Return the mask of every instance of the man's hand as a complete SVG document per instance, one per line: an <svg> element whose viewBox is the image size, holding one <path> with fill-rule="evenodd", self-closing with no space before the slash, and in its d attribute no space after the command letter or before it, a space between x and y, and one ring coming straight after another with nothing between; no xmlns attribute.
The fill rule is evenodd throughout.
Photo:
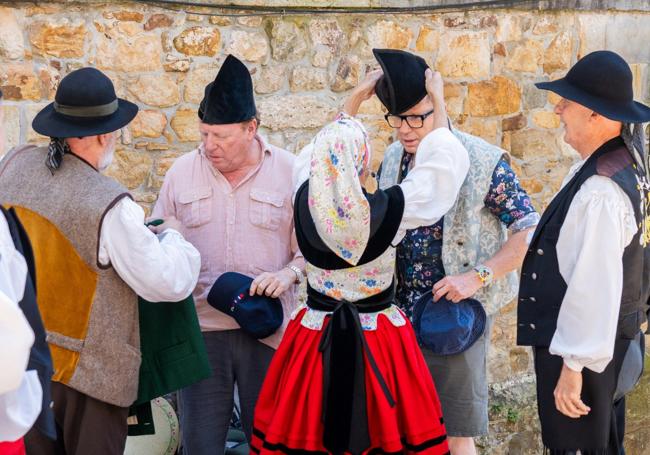
<svg viewBox="0 0 650 455"><path fill-rule="evenodd" d="M433 299L436 303L441 297L446 296L446 298L454 303L457 303L466 298L473 296L482 286L482 282L475 271L471 271L463 274L451 276L447 276L436 283L433 287Z"/></svg>
<svg viewBox="0 0 650 455"><path fill-rule="evenodd" d="M173 229L177 231L182 234L182 230L183 226L181 222L177 219L172 216L171 217L159 218L152 218L147 220L147 222L153 221L155 219L162 219L164 223L157 225L149 225L148 228L156 234L160 234L167 229Z"/></svg>
<svg viewBox="0 0 650 455"><path fill-rule="evenodd" d="M577 418L589 414L590 408L581 400L582 378L582 373L572 370L564 364L563 365L559 379L554 392L555 404L558 411L567 416L573 418Z"/></svg>
<svg viewBox="0 0 650 455"><path fill-rule="evenodd" d="M427 68L425 72L425 86L427 93L431 99L435 106L436 105L441 103L444 104L444 85L442 77L439 71L433 72L431 69Z"/></svg>
<svg viewBox="0 0 650 455"><path fill-rule="evenodd" d="M371 98L375 93L375 87L378 81L383 75L383 71L379 68L378 70L374 70L367 73L363 81L356 87L352 91L350 95L346 100L343 109L344 112L351 116L355 116L358 112L360 105L365 101Z"/></svg>
<svg viewBox="0 0 650 455"><path fill-rule="evenodd" d="M295 273L291 269L285 268L275 273L265 272L256 277L252 283L250 289L250 295L258 294L276 298L289 289L296 279Z"/></svg>

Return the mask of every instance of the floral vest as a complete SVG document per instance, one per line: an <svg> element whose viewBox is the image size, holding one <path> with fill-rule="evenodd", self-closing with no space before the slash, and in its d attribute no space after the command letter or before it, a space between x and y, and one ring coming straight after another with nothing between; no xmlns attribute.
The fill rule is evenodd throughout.
<svg viewBox="0 0 650 455"><path fill-rule="evenodd" d="M470 162L469 172L460 190L457 201L444 217L443 228L442 264L447 275L461 274L486 261L499 251L507 239L507 228L485 207L484 200L490 186L492 174L498 162L507 152L477 137L455 130L451 130L468 151ZM503 278L494 282L490 286L479 289L474 297L483 304L488 314L493 314L517 296L518 278L516 272L510 272ZM401 163L404 151L402 145L397 141L390 145L385 152L379 184L379 188L385 189L400 182Z"/></svg>

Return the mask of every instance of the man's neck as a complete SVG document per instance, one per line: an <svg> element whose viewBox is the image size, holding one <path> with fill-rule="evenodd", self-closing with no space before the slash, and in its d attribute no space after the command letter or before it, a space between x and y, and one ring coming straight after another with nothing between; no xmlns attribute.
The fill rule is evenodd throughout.
<svg viewBox="0 0 650 455"><path fill-rule="evenodd" d="M607 134L601 134L595 137L590 141L582 146L580 150L577 150L583 160L585 160L598 150L603 145L609 141L619 136L620 136L620 132L611 132Z"/></svg>
<svg viewBox="0 0 650 455"><path fill-rule="evenodd" d="M221 173L234 189L239 184L248 176L252 169L258 166L263 157L263 150L260 142L254 138L249 149L247 161L237 169L226 173L222 172Z"/></svg>

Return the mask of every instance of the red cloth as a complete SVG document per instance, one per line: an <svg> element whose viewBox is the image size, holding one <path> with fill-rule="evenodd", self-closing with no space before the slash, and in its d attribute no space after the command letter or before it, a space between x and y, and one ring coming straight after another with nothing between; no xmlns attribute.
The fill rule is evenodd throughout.
<svg viewBox="0 0 650 455"><path fill-rule="evenodd" d="M13 442L0 442L0 455L24 455L26 454L24 445L22 437L18 440Z"/></svg>
<svg viewBox="0 0 650 455"><path fill-rule="evenodd" d="M386 317L379 315L377 330L363 331L369 347L396 402L395 407L391 408L367 361L365 370L367 397L367 405L371 446L368 452L375 451L440 455L449 453L440 403L432 380L410 324L395 328ZM322 331L312 330L300 325L305 309L289 325L270 366L256 406L251 454L287 453L293 450L327 452L322 444L323 426L321 421L322 403L322 357L318 349Z"/></svg>

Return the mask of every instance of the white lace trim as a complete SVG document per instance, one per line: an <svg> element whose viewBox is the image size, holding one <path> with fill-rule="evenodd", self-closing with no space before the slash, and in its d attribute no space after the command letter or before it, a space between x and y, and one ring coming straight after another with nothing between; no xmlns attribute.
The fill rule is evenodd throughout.
<svg viewBox="0 0 650 455"><path fill-rule="evenodd" d="M406 317L397 306L391 305L390 307L379 312L367 313L359 313L359 317L363 331L372 331L377 329L379 315L385 316L391 323L394 327L400 327L406 325ZM301 321L301 325L306 328L319 331L323 328L325 317L331 314L331 312L316 310L309 307L304 303L295 310L291 316L292 321L301 311L306 308L305 313Z"/></svg>

